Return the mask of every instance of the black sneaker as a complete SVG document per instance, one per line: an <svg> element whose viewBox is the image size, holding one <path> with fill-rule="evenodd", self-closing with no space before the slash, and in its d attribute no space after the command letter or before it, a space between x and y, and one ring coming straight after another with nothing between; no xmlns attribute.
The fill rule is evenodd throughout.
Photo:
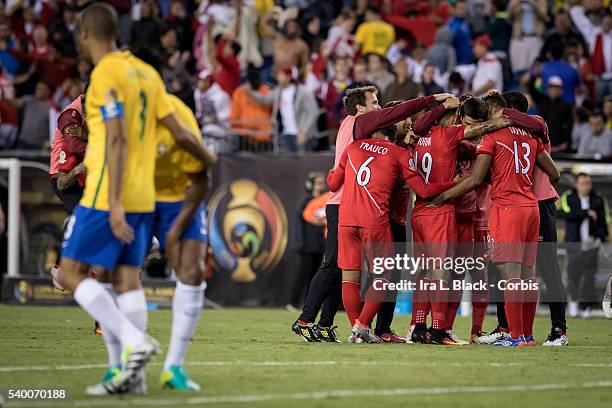
<svg viewBox="0 0 612 408"><path fill-rule="evenodd" d="M337 326L329 327L323 327L316 324L313 328L318 340L324 342L329 342L338 343L342 342L338 339L336 332Z"/></svg>
<svg viewBox="0 0 612 408"><path fill-rule="evenodd" d="M430 328L429 331L429 344L438 345L445 345L445 339L447 336L446 331L443 329L438 329Z"/></svg>
<svg viewBox="0 0 612 408"><path fill-rule="evenodd" d="M561 330L560 328L552 328L551 332L546 341L541 345L546 346L561 346L561 347L569 345L569 341L566 332Z"/></svg>
<svg viewBox="0 0 612 408"><path fill-rule="evenodd" d="M422 323L417 323L415 326L411 336L411 340L413 343L428 344L429 340L428 338L428 334L426 324Z"/></svg>
<svg viewBox="0 0 612 408"><path fill-rule="evenodd" d="M314 326L311 322L306 325L299 324L297 320L292 324L291 328L294 333L298 335L307 342L320 342L320 341L315 331Z"/></svg>

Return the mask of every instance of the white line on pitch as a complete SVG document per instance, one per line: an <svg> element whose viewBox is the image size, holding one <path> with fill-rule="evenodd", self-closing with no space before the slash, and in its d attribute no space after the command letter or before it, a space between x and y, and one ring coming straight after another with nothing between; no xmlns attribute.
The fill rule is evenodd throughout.
<svg viewBox="0 0 612 408"><path fill-rule="evenodd" d="M247 403L286 400L369 397L389 397L419 395L437 395L471 393L487 393L520 392L612 387L612 380L595 382L567 384L534 384L499 386L467 386L443 387L382 389L360 390L338 390L292 393L267 394L233 395L168 399L156 398L147 399L139 398L113 399L109 398L85 400L62 401L61 405L66 407L66 401L71 406L79 407L116 406L175 406L232 403ZM50 407L59 405L49 401L42 402L16 403L8 403L6 407L22 407L26 406L43 407Z"/></svg>
<svg viewBox="0 0 612 408"><path fill-rule="evenodd" d="M520 363L468 362L455 363L408 361L296 361L195 361L193 362L188 362L186 366L268 366L272 367L277 366L316 366L339 365L358 365L367 366L371 365L382 366L424 366L463 367L467 366L492 367L524 366L530 364ZM86 364L84 365L35 366L26 366L0 367L0 372L41 371L85 370L106 368L107 364ZM570 363L565 366L583 367L604 368L612 367L612 363ZM152 362L148 366L161 366L162 362Z"/></svg>

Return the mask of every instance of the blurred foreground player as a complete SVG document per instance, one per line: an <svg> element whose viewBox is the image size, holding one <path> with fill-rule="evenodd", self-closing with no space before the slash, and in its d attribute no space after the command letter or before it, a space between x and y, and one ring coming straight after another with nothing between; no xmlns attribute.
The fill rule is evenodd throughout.
<svg viewBox="0 0 612 408"><path fill-rule="evenodd" d="M206 155L195 137L177 121L160 77L151 67L127 52L118 51L116 45L118 27L116 10L103 3L95 3L84 9L79 22L79 41L85 53L95 64L86 98L89 130L87 153L84 161L90 182L86 184L83 196L68 222L64 236L60 278L65 287L73 292L75 301L102 325L109 356L109 368L122 363L118 358L123 348L125 355L121 372L112 374L112 378L103 377L103 382L87 389L88 394L99 395L132 393L146 394L144 367L152 356L160 352L159 343L145 334L147 321L146 302L139 275L149 243L155 200L154 176L156 149L156 124L160 119L183 146L205 161ZM112 272L112 287L103 285L86 275L92 265L101 266Z"/></svg>
<svg viewBox="0 0 612 408"><path fill-rule="evenodd" d="M548 175L554 185L560 176L555 165L539 139L534 139L526 130L516 127L509 127L484 136L477 148L477 157L472 173L456 186L436 197L432 203L440 203L457 197L475 188L481 184L488 170L491 169L491 191L492 205L489 216L489 228L493 242L492 261L497 265L506 284L501 288L504 292L505 308L510 330L510 338L498 341L493 345L505 347L535 345L533 338L533 326L538 293L534 270L538 237L539 217L536 198L533 189L534 171L536 165L540 166ZM501 117L503 108L507 105L501 94L489 94L486 98L492 118Z"/></svg>
<svg viewBox="0 0 612 408"><path fill-rule="evenodd" d="M207 213L203 200L208 189L207 165L179 147L167 128L159 123L157 132L158 138L158 149L155 173L156 200L153 233L158 240L161 250L165 251L171 265L177 275L177 279L172 306L173 311L171 336L168 351L160 379L161 385L168 388L189 391L198 391L202 388L190 379L184 367L185 354L198 322L204 302L204 290L207 284L203 281L206 247L208 242ZM179 121L195 135L200 136L199 126L193 112L176 96L169 95ZM212 155L208 162L212 164L215 160Z"/></svg>

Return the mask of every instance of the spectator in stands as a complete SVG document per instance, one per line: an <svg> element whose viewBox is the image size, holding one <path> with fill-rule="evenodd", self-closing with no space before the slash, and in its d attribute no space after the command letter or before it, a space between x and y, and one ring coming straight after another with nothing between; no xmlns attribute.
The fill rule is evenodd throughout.
<svg viewBox="0 0 612 408"><path fill-rule="evenodd" d="M210 57L215 77L215 82L226 92L231 96L236 88L240 85L240 63L238 57L242 47L237 42L233 40L233 36L225 36L227 37L218 36L213 44L209 45L209 49L212 53Z"/></svg>
<svg viewBox="0 0 612 408"><path fill-rule="evenodd" d="M45 57L48 52L49 48L48 36L48 32L45 26L41 25L37 25L34 29L32 33L31 39L28 45L28 59L32 61L37 61Z"/></svg>
<svg viewBox="0 0 612 408"><path fill-rule="evenodd" d="M450 74L448 81L448 92L458 97L464 95L468 89L467 84L461 73L455 71Z"/></svg>
<svg viewBox="0 0 612 408"><path fill-rule="evenodd" d="M327 126L331 133L335 133L339 127L342 118L336 107L340 100L340 96L351 83L350 75L350 58L344 57L336 57L334 63L334 76L322 85L321 94L322 107L325 109Z"/></svg>
<svg viewBox="0 0 612 408"><path fill-rule="evenodd" d="M595 294L594 286L595 278L598 268L598 243L607 241L608 234L609 212L606 198L593 190L591 177L584 173L579 173L576 177L574 189L568 190L561 196L561 207L565 220L565 242L576 244L568 247L569 262L568 267L568 274L570 278L570 294L573 301L569 302L569 314L572 318L578 315L578 301L582 310L582 318L589 318Z"/></svg>
<svg viewBox="0 0 612 408"><path fill-rule="evenodd" d="M527 83L528 90L538 109L539 113L549 126L549 133L552 152L567 150L571 140L571 131L573 127L573 123L572 106L562 100L563 80L557 76L550 77L546 89L546 94L541 93L535 86L536 77L534 72Z"/></svg>
<svg viewBox="0 0 612 408"><path fill-rule="evenodd" d="M579 136L578 154L583 155L591 156L597 159L610 156L612 153L612 131L606 127L604 115L600 109L596 108L589 114L589 126L588 130Z"/></svg>
<svg viewBox="0 0 612 408"><path fill-rule="evenodd" d="M452 43L457 55L457 64L471 64L473 59L472 46L472 34L467 20L468 10L468 5L466 0L456 0L451 7L452 18L447 22L452 34Z"/></svg>
<svg viewBox="0 0 612 408"><path fill-rule="evenodd" d="M197 120L202 127L202 132L205 136L205 142L214 150L218 153L228 153L233 150L233 146L229 129L229 120L231 101L230 96L214 81L214 77L211 70L205 69L199 73L197 85L194 92L195 110Z"/></svg>
<svg viewBox="0 0 612 408"><path fill-rule="evenodd" d="M554 19L554 27L546 36L544 43L539 55L545 59L552 58L550 53L552 48L555 44L559 44L563 48L571 39L582 43L585 49L588 49L584 39L580 33L573 28L569 13L563 9L559 9L555 12Z"/></svg>
<svg viewBox="0 0 612 408"><path fill-rule="evenodd" d="M408 57L409 69L412 75L412 78L415 83L420 83L422 79L422 74L424 69L428 62L427 57L427 49L425 45L417 42L413 49L410 57Z"/></svg>
<svg viewBox="0 0 612 408"><path fill-rule="evenodd" d="M365 14L365 21L357 27L355 35L355 41L357 49L359 49L362 55L374 53L385 56L388 49L395 40L395 28L382 20L377 6L370 5Z"/></svg>
<svg viewBox="0 0 612 408"><path fill-rule="evenodd" d="M506 0L493 0L491 3L492 10L491 15L486 24L486 32L492 40L492 49L497 54L507 59L509 54L509 45L511 40L512 28L508 20L508 13L506 13Z"/></svg>
<svg viewBox="0 0 612 408"><path fill-rule="evenodd" d="M491 52L492 44L488 34L483 34L475 39L473 49L474 55L477 60L476 70L472 82L472 95L477 96L485 95L488 91L493 90L503 91L503 72L501 63L495 54Z"/></svg>
<svg viewBox="0 0 612 408"><path fill-rule="evenodd" d="M307 90L305 86L297 82L298 74L296 67L275 70L277 86L271 93L263 94L250 89L248 94L260 104L273 104L272 119L274 132L277 141L276 145L282 151L296 152L300 149L310 150L311 146L318 134L316 125L319 113L319 109L315 98L311 92Z"/></svg>
<svg viewBox="0 0 612 408"><path fill-rule="evenodd" d="M440 26L436 32L435 41L433 45L428 49L427 58L428 63L436 66L442 75L448 72L452 72L456 64L456 52L452 45L452 34L450 30L447 26Z"/></svg>
<svg viewBox="0 0 612 408"><path fill-rule="evenodd" d="M27 95L15 100L9 101L14 106L23 110L22 120L18 143L18 148L26 150L41 150L49 143L49 109L51 106L51 85L42 80L37 82L34 95Z"/></svg>
<svg viewBox="0 0 612 408"><path fill-rule="evenodd" d="M372 53L368 55L367 54L368 68L367 80L375 85L378 89L385 90L394 80L394 76L389 71L387 67L387 63L380 54Z"/></svg>
<svg viewBox="0 0 612 408"><path fill-rule="evenodd" d="M316 42L325 40L321 32L321 21L319 17L313 14L307 14L303 20L305 29L302 35L303 40L312 47Z"/></svg>
<svg viewBox="0 0 612 408"><path fill-rule="evenodd" d="M157 17L158 9L157 4L152 0L146 0L142 2L140 10L140 18L132 23L130 45L134 48L138 48L143 46L147 46L155 49L159 49L160 44L161 24Z"/></svg>
<svg viewBox="0 0 612 408"><path fill-rule="evenodd" d="M589 48L591 56L591 73L596 76L595 85L595 94L596 98L595 102L598 104L602 102L605 95L612 94L612 15L609 8L604 10L606 10L601 19L601 24L597 25L591 22L585 13L584 7L577 5L570 8L570 14L575 25L589 44Z"/></svg>
<svg viewBox="0 0 612 408"><path fill-rule="evenodd" d="M319 172L314 172L309 174L305 184L307 193L298 204L293 224L295 247L300 260L300 268L297 276L293 283L289 302L287 309L294 312L300 309L307 294L310 282L320 266L325 250L325 228L326 224L325 205L329 194L326 191L326 178L324 174Z"/></svg>
<svg viewBox="0 0 612 408"><path fill-rule="evenodd" d="M168 24L176 32L178 43L178 47L182 52L191 50L192 46L193 46L194 36L191 23L191 19L186 10L184 2L181 0L170 0L169 13L167 18Z"/></svg>
<svg viewBox="0 0 612 408"><path fill-rule="evenodd" d="M435 77L436 67L431 64L427 64L423 70L421 86L423 91L423 95L427 96L432 95L439 93L443 93L444 92L443 88L438 85L435 81Z"/></svg>
<svg viewBox="0 0 612 408"><path fill-rule="evenodd" d="M241 141L240 148L252 151L271 150L271 137L272 127L271 122L272 104L261 104L249 95L249 91L253 90L262 95L266 95L270 93L270 88L261 82L261 77L258 69L250 65L247 74L247 83L238 87L233 94L230 115L230 123L232 131L239 136Z"/></svg>
<svg viewBox="0 0 612 408"><path fill-rule="evenodd" d="M58 19L50 26L49 31L50 37L52 42L61 46L61 53L70 58L76 58L77 54L75 40L75 34L77 26L77 8L73 5L67 5L64 6L61 19Z"/></svg>
<svg viewBox="0 0 612 408"><path fill-rule="evenodd" d="M40 57L36 63L36 69L38 76L48 82L54 91L66 78L76 75L74 61L63 56L59 47L53 43L49 43L47 47L47 51L44 55Z"/></svg>
<svg viewBox="0 0 612 408"><path fill-rule="evenodd" d="M589 117L590 111L584 107L578 107L574 113L574 121L571 134L570 152L577 152L580 141L581 135L589 131Z"/></svg>
<svg viewBox="0 0 612 408"><path fill-rule="evenodd" d="M607 95L604 100L603 109L604 114L606 118L606 126L608 129L612 129L612 93L611 95Z"/></svg>
<svg viewBox="0 0 612 408"><path fill-rule="evenodd" d="M401 59L395 64L394 69L396 76L395 80L383 91L382 105L384 105L388 102L395 100L407 100L416 98L424 93L421 86L415 83L410 76L408 70L408 63L406 59Z"/></svg>
<svg viewBox="0 0 612 408"><path fill-rule="evenodd" d="M13 76L17 74L19 66L19 61L15 54L11 52L15 47L15 43L16 39L14 37L9 24L7 20L0 20L0 64L5 72Z"/></svg>
<svg viewBox="0 0 612 408"><path fill-rule="evenodd" d="M548 20L547 0L511 0L507 7L508 20L512 23L512 37L509 44L509 53L512 72L518 74L525 72L530 68L539 54L543 44L543 37L546 31L546 24Z"/></svg>
<svg viewBox="0 0 612 408"><path fill-rule="evenodd" d="M309 60L309 46L300 36L300 27L297 19L290 19L285 24L285 34L276 30L275 20L268 22L268 28L274 32L274 69L281 70L295 66L300 71L304 69Z"/></svg>
<svg viewBox="0 0 612 408"><path fill-rule="evenodd" d="M564 45L558 43L552 45L550 49L550 53L552 60L544 63L542 67L541 74L543 85L546 89L549 78L555 76L561 78L563 85L562 99L571 106L575 106L576 96L576 88L580 85L581 81L580 76L576 69L570 65L567 61L563 60L564 49Z"/></svg>

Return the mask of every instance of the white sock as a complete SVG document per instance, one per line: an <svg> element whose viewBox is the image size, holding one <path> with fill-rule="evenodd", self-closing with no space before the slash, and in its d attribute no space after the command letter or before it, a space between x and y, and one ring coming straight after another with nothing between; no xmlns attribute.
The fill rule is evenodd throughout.
<svg viewBox="0 0 612 408"><path fill-rule="evenodd" d="M80 282L74 293L74 299L91 317L98 321L105 331L107 330L120 339L123 344L134 347L144 342L145 336L144 332L135 327L122 313L117 306L111 295L106 291L102 285L92 278L86 278Z"/></svg>
<svg viewBox="0 0 612 408"><path fill-rule="evenodd" d="M106 346L108 354L108 366L116 366L121 364L121 351L122 353L121 343L118 337L117 337L109 330L102 326L103 332L103 336ZM100 283L104 288L111 296L116 304L116 297L117 295L111 283Z"/></svg>
<svg viewBox="0 0 612 408"><path fill-rule="evenodd" d="M147 324L147 305L145 295L143 289L138 289L119 294L117 296L117 304L122 313L141 331L146 332Z"/></svg>
<svg viewBox="0 0 612 408"><path fill-rule="evenodd" d="M173 310L172 325L172 329L168 351L166 359L164 363L163 370L168 370L171 365L183 365L187 348L195 331L204 302L204 284L196 286L185 284L177 280L172 306Z"/></svg>

